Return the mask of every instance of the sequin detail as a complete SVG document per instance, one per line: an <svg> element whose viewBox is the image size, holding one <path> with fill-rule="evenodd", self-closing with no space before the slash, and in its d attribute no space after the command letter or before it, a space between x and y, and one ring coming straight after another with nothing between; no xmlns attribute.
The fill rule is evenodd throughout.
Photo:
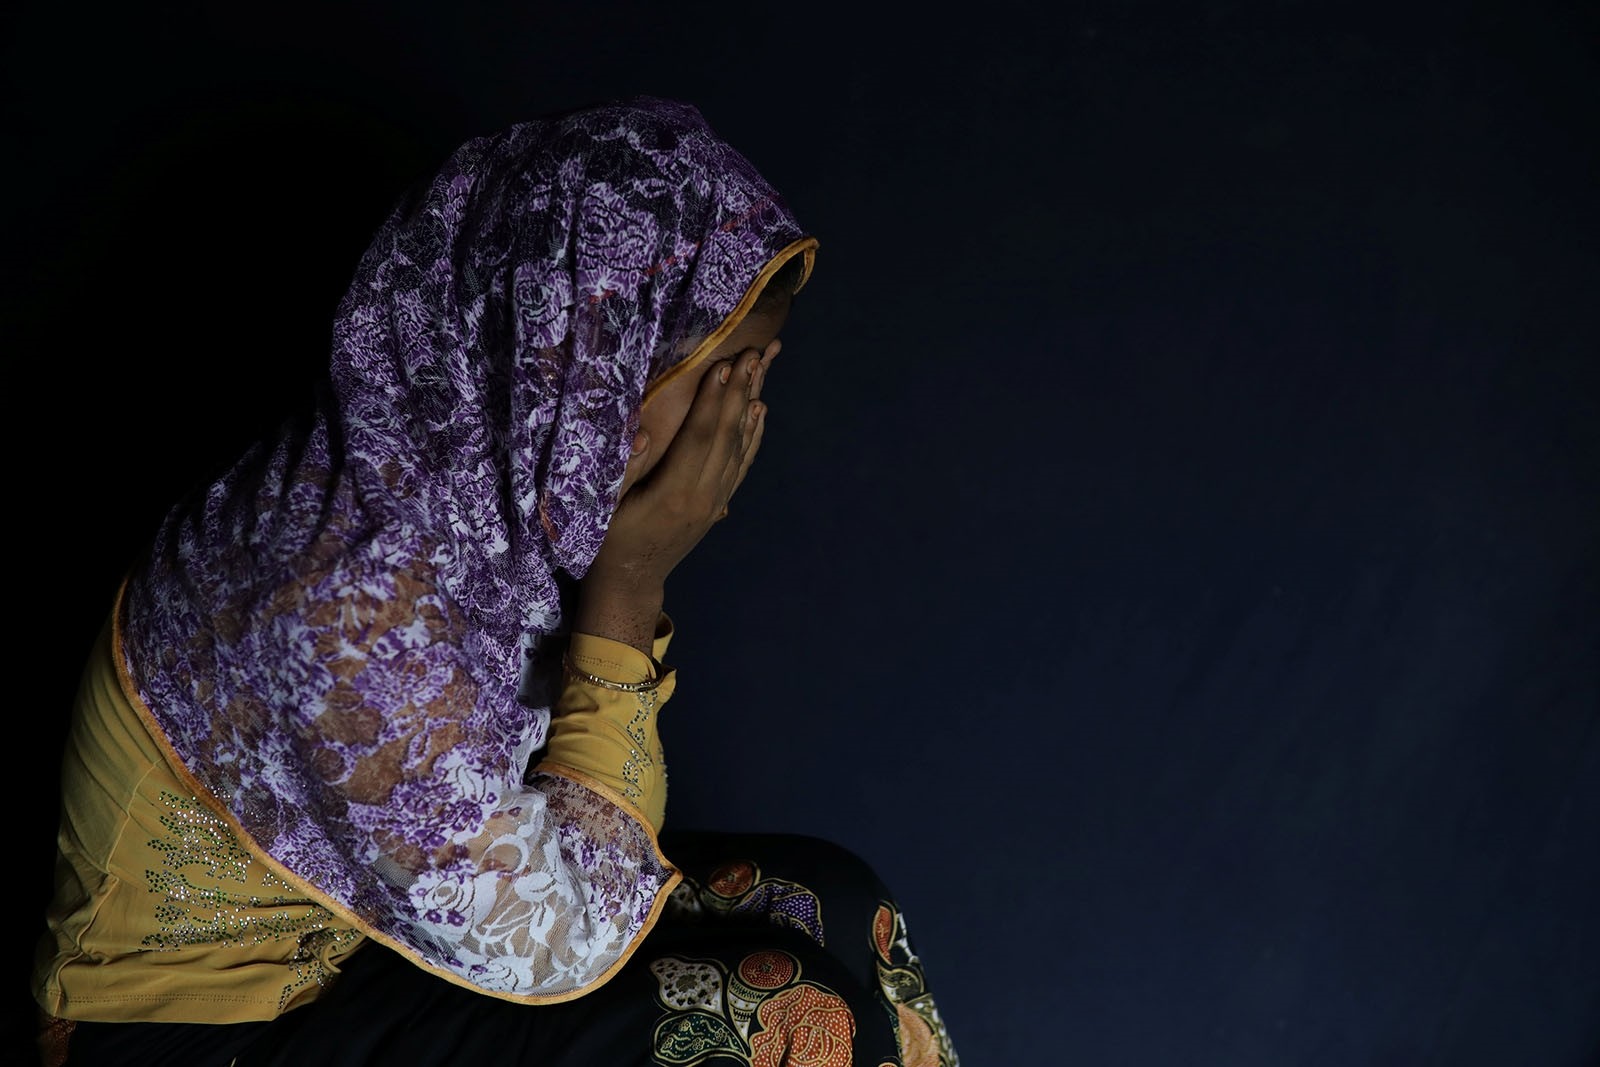
<svg viewBox="0 0 1600 1067"><path fill-rule="evenodd" d="M301 939L306 933L324 929L335 917L323 907L308 901L266 868L250 869L257 863L226 821L197 799L162 791L159 798L169 811L160 818L169 836L152 840L149 847L162 854L164 870L146 870L148 889L156 896L155 917L160 930L141 939L145 948L169 950L197 944L246 945L284 939ZM252 892L252 887L292 891L268 896ZM256 887L250 884L254 872Z"/></svg>
<svg viewBox="0 0 1600 1067"><path fill-rule="evenodd" d="M339 970L335 961L363 940L363 933L339 923L328 909L312 901L257 860L227 821L200 800L163 790L157 796L166 811L159 818L167 836L149 840L149 848L162 857L162 869L145 871L147 886L154 899L153 917L158 931L141 938L142 947L155 951L172 951L200 946L247 946L283 941L295 942L295 952L284 961L288 976L278 999L280 1012L308 985L326 987Z"/></svg>
<svg viewBox="0 0 1600 1067"><path fill-rule="evenodd" d="M645 728L655 714L657 706L656 690L641 690L637 692L638 708L625 729L630 741L629 756L621 768L621 774L624 784L623 793L629 800L636 801L642 798L644 792L642 782L643 774L657 764L650 752L650 747Z"/></svg>

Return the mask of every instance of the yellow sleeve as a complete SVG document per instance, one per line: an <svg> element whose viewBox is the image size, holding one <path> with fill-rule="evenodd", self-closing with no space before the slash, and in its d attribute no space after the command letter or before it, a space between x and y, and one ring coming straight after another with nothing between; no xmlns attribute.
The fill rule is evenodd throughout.
<svg viewBox="0 0 1600 1067"><path fill-rule="evenodd" d="M674 692L675 672L661 664L673 633L671 620L663 613L658 622L650 658L626 644L589 634L573 634L569 642L562 694L554 706L546 753L539 766L551 770L571 769L595 781L638 810L658 833L664 822L666 791L665 763L657 728L658 712ZM631 691L614 690L585 679L573 670L622 685L656 680L655 687Z"/></svg>

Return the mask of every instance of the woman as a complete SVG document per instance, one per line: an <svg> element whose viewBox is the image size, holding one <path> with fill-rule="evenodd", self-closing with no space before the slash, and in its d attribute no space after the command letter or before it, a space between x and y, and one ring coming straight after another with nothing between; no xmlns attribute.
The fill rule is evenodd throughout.
<svg viewBox="0 0 1600 1067"><path fill-rule="evenodd" d="M956 1062L893 900L855 856L813 838L664 834L666 774L655 721L674 690L664 580L725 511L761 446L766 408L762 393L792 296L808 279L817 245L767 183L687 105L642 98L525 124L469 142L378 231L336 315L329 387L310 418L292 420L170 513L124 583L85 671L65 752L56 887L33 976L45 1062L231 1064L522 1062L545 1064L947 1064Z"/></svg>

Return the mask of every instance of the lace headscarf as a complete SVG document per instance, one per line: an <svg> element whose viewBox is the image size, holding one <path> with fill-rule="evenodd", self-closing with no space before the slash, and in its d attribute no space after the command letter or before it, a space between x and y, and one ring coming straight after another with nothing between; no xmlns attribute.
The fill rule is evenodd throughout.
<svg viewBox="0 0 1600 1067"><path fill-rule="evenodd" d="M292 421L170 514L127 586L118 628L137 699L198 790L210 794L279 867L337 915L452 980L510 999L566 1000L621 964L677 879L647 826L599 794L528 765L547 737L549 704L526 696L524 658L564 626L563 593L589 567L607 530L645 393L715 349L786 260L802 258L802 285L816 247L769 184L687 104L644 98L526 123L469 142L376 233L335 316L330 390L309 419Z"/></svg>

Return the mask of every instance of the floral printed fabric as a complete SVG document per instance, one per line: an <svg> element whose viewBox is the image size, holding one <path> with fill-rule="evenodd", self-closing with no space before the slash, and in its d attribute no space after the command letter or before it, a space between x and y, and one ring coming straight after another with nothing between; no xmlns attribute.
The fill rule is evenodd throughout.
<svg viewBox="0 0 1600 1067"><path fill-rule="evenodd" d="M959 1067L959 1059L927 984L896 904L882 900L873 916L871 933L876 1005L870 1007L859 993L863 986L844 974L855 1003L825 983L804 974L804 966L794 954L774 947L751 952L731 966L712 956L661 955L650 961L657 1002L665 1011L652 1036L653 1062L666 1067L728 1064L743 1067L853 1067L859 1026L888 1026L893 1032L894 1055L875 1062L876 1067ZM702 889L688 876L674 893L673 922L737 922L740 916L763 915L772 925L804 932L823 948L819 927L809 932L777 911L698 907L701 900L721 895L710 889L721 872L716 872ZM848 965L854 945L834 955ZM748 902L757 881L739 895ZM757 870L752 862L728 867Z"/></svg>
<svg viewBox="0 0 1600 1067"><path fill-rule="evenodd" d="M672 854L683 864L683 878L673 891L653 944L692 947L693 953L649 953L657 1003L665 1010L652 1037L653 1062L668 1067L783 1065L793 1067L959 1067L959 1058L931 991L901 911L877 875L859 856L819 839L786 835L668 834ZM746 940L720 943L715 932L743 928Z"/></svg>
<svg viewBox="0 0 1600 1067"><path fill-rule="evenodd" d="M266 852L334 909L418 963L505 999L565 1000L625 959L677 878L646 828L594 791L528 767L546 737L550 710L523 672L544 639L563 633L563 596L588 567L604 535L646 386L700 345L785 255L811 255L812 244L770 186L686 104L643 99L521 125L465 143L415 199L395 209L367 250L334 320L330 391L308 419L291 421L169 514L127 587L120 631L130 673L153 722L188 771Z"/></svg>
<svg viewBox="0 0 1600 1067"><path fill-rule="evenodd" d="M757 1067L851 1067L856 1021L846 1001L827 986L801 979L802 967L794 956L781 950L765 950L745 956L730 972L716 960L691 960L669 956L654 961L650 967L658 982L658 1000L670 1012L657 1028L654 1040L654 1061L670 1067L686 1067L716 1059Z"/></svg>

